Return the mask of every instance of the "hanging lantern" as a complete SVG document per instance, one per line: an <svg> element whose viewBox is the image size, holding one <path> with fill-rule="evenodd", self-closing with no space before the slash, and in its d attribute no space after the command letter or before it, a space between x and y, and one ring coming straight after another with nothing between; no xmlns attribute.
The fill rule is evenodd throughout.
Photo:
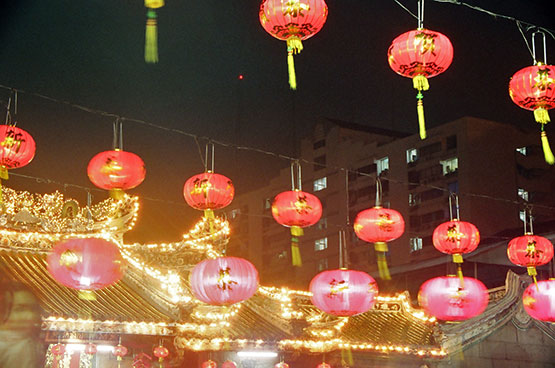
<svg viewBox="0 0 555 368"><path fill-rule="evenodd" d="M343 317L357 315L365 312L371 309L375 303L375 298L378 292L377 284L373 278L365 272L343 269L335 269L321 272L313 278L310 284L309 289L312 294L311 300L314 305L324 312L334 315Z"/></svg>
<svg viewBox="0 0 555 368"><path fill-rule="evenodd" d="M302 41L311 37L320 31L326 21L328 13L328 8L324 0L291 0L286 2L282 0L264 0L261 5L259 16L260 21L264 30L274 37L287 43L289 83L291 89L296 91L296 79L293 55L300 53L303 48Z"/></svg>
<svg viewBox="0 0 555 368"><path fill-rule="evenodd" d="M283 362L278 362L280 363L275 364L274 368L289 368L289 365L287 363Z"/></svg>
<svg viewBox="0 0 555 368"><path fill-rule="evenodd" d="M523 236L518 237L511 240L508 245L507 254L510 261L515 264L523 267L527 267L528 275L532 276L535 282L537 273L536 267L546 264L553 258L554 252L553 244L546 238L528 233Z"/></svg>
<svg viewBox="0 0 555 368"><path fill-rule="evenodd" d="M488 305L489 294L483 283L476 279L468 277L464 277L464 286L463 288L457 276L448 276L446 277L436 277L425 282L421 287L418 296L420 306L429 314L441 320L450 321L456 321L465 320L476 316L482 313Z"/></svg>
<svg viewBox="0 0 555 368"><path fill-rule="evenodd" d="M233 184L231 180L225 176L208 171L201 174L195 175L187 180L184 186L183 193L185 199L188 205L198 210L204 210L206 218L213 217L213 210L224 208L232 202L235 192Z"/></svg>
<svg viewBox="0 0 555 368"><path fill-rule="evenodd" d="M544 126L550 121L548 110L555 107L555 66L543 64L539 61L536 65L523 68L514 74L509 83L509 94L513 102L522 108L534 111L535 121L541 124L541 139L544 155L546 162L552 165L555 163L555 159L551 150Z"/></svg>
<svg viewBox="0 0 555 368"><path fill-rule="evenodd" d="M209 360L204 362L203 362L201 366L203 368L217 368L217 363L211 360Z"/></svg>
<svg viewBox="0 0 555 368"><path fill-rule="evenodd" d="M548 280L537 281L537 285L530 284L524 291L522 300L524 308L531 317L538 320L551 323L555 322L555 278L552 278Z"/></svg>
<svg viewBox="0 0 555 368"><path fill-rule="evenodd" d="M354 223L354 230L357 236L362 240L373 243L377 252L378 267L381 278L387 280L391 279L388 268L385 254L388 250L387 242L397 239L404 233L405 223L401 214L395 210L376 206L372 208L364 210L357 214Z"/></svg>
<svg viewBox="0 0 555 368"><path fill-rule="evenodd" d="M23 129L10 125L0 125L0 179L8 180L8 170L23 167L30 163L34 157L36 148L35 142L31 135Z"/></svg>
<svg viewBox="0 0 555 368"><path fill-rule="evenodd" d="M331 365L328 364L324 362L319 364L318 363L317 368L331 368Z"/></svg>
<svg viewBox="0 0 555 368"><path fill-rule="evenodd" d="M157 40L157 16L156 9L160 8L164 6L164 0L145 0L145 6L148 10L147 11L147 16L145 38L145 53L144 57L146 63L157 63L159 60Z"/></svg>
<svg viewBox="0 0 555 368"><path fill-rule="evenodd" d="M237 368L237 364L232 361L228 360L224 362L221 367L224 368Z"/></svg>
<svg viewBox="0 0 555 368"><path fill-rule="evenodd" d="M58 343L58 344L52 346L51 349L51 354L54 356L53 359L52 367L55 368L59 367L59 363L64 358L62 358L66 351L66 346L63 344Z"/></svg>
<svg viewBox="0 0 555 368"><path fill-rule="evenodd" d="M454 219L453 220L443 223L436 227L433 233L432 240L434 247L442 253L451 254L453 258L453 262L457 264L458 268L458 274L462 282L462 270L461 265L463 262L462 253L469 253L475 250L479 244L480 238L479 232L474 224Z"/></svg>
<svg viewBox="0 0 555 368"><path fill-rule="evenodd" d="M118 363L118 368L121 366L121 361L122 361L124 356L127 355L128 351L128 350L125 346L121 345L121 341L117 346L114 347L113 351L113 355L115 355L117 359Z"/></svg>
<svg viewBox="0 0 555 368"><path fill-rule="evenodd" d="M136 187L144 181L146 173L144 162L138 155L130 152L118 150L100 152L92 158L87 168L88 176L92 183L98 187L110 191L111 196L115 198L120 198L123 190L131 189Z"/></svg>
<svg viewBox="0 0 555 368"><path fill-rule="evenodd" d="M421 139L426 139L426 134L423 104L423 96L422 91L429 90L429 84L427 79L440 74L446 70L451 64L453 57L453 48L449 39L444 35L438 32L425 29L419 26L419 28L405 33L394 39L388 51L388 61L391 68L397 73L413 80L413 87L418 90L417 97L417 110L419 121L419 130Z"/></svg>
<svg viewBox="0 0 555 368"><path fill-rule="evenodd" d="M190 281L191 289L196 298L208 304L215 305L229 305L237 303L250 298L257 291L259 279L257 271L253 264L243 258L229 257L221 257L214 259L208 259L201 262L196 265L191 272L190 277Z"/></svg>
<svg viewBox="0 0 555 368"><path fill-rule="evenodd" d="M156 358L157 356L160 366L161 367L162 367L163 361L169 354L169 350L165 347L161 345L159 345L153 349L153 353Z"/></svg>
<svg viewBox="0 0 555 368"><path fill-rule="evenodd" d="M52 277L65 286L82 291L79 295L83 298L95 298L91 291L100 289L118 282L123 277L124 269L124 261L117 245L106 240L98 238L71 238L58 243L53 247L47 258L48 270Z"/></svg>
<svg viewBox="0 0 555 368"><path fill-rule="evenodd" d="M277 222L282 225L291 228L292 242L292 262L294 266L301 266L302 262L300 252L298 245L298 237L302 236L304 232L302 228L314 225L320 220L322 213L322 206L320 200L315 196L309 193L297 190L283 192L277 195L274 200L272 206L272 215Z"/></svg>
<svg viewBox="0 0 555 368"><path fill-rule="evenodd" d="M84 350L85 354L93 355L97 353L97 345L93 344L94 343L89 343L85 346Z"/></svg>

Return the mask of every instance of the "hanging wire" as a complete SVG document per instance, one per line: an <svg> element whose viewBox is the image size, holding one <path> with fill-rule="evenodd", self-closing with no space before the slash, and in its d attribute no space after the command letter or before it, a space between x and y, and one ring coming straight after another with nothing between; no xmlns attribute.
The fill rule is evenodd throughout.
<svg viewBox="0 0 555 368"><path fill-rule="evenodd" d="M204 162L205 172L214 172L214 166L215 162L214 158L215 152L215 148L213 143L210 139L209 141L205 147L205 158ZM209 161L211 165L209 170L208 165Z"/></svg>
<svg viewBox="0 0 555 368"><path fill-rule="evenodd" d="M533 228L533 222L532 209L533 208L529 207L528 214L529 215L530 233L532 234L534 233Z"/></svg>
<svg viewBox="0 0 555 368"><path fill-rule="evenodd" d="M381 206L382 194L382 188L381 181L379 177L376 177L376 190L375 207L379 207Z"/></svg>
<svg viewBox="0 0 555 368"><path fill-rule="evenodd" d="M123 150L123 134L122 119L119 117L114 121L113 126L113 146L114 150Z"/></svg>
<svg viewBox="0 0 555 368"><path fill-rule="evenodd" d="M292 190L295 191L300 191L302 190L302 186L301 167L299 161L300 160L293 160L291 163L291 174Z"/></svg>
<svg viewBox="0 0 555 368"><path fill-rule="evenodd" d="M203 167L206 168L206 162L204 159L203 154L202 156L202 151L198 137L194 137L194 140L196 144L200 159Z"/></svg>
<svg viewBox="0 0 555 368"><path fill-rule="evenodd" d="M344 268L344 260L343 255L344 249L343 238L344 230L340 230L339 233L339 267L340 269Z"/></svg>
<svg viewBox="0 0 555 368"><path fill-rule="evenodd" d="M423 27L424 17L424 0L418 0L418 29L422 29L424 26Z"/></svg>
<svg viewBox="0 0 555 368"><path fill-rule="evenodd" d="M543 38L543 51L544 55L543 60L543 64L547 64L547 53L546 48L547 50L545 33L539 30L532 33L532 51L533 55L534 65L536 65L540 62L538 62L536 56L535 37L537 34L541 34Z"/></svg>
<svg viewBox="0 0 555 368"><path fill-rule="evenodd" d="M5 125L9 125L11 121L10 116L11 103L12 97L10 96L7 103L6 108Z"/></svg>
<svg viewBox="0 0 555 368"><path fill-rule="evenodd" d="M395 2L396 3L403 9L413 17L418 20L418 16L413 13L399 1L398 0L394 0Z"/></svg>
<svg viewBox="0 0 555 368"><path fill-rule="evenodd" d="M455 209L456 215L455 219L458 220L460 219L459 208L459 204L458 195L455 193L450 193L449 196L448 201L449 199L449 206L450 220L452 221L454 220L453 215L453 207L452 198L456 199L455 200Z"/></svg>
<svg viewBox="0 0 555 368"><path fill-rule="evenodd" d="M348 177L349 171L347 168L345 171L345 183L346 203L346 224L348 228L350 225L349 211L350 207L349 188L349 179Z"/></svg>
<svg viewBox="0 0 555 368"><path fill-rule="evenodd" d="M522 28L521 22L517 20L515 22L519 31L521 34L523 38L527 48L530 54L534 60L534 65L535 63L535 57L534 53L530 47L528 40Z"/></svg>

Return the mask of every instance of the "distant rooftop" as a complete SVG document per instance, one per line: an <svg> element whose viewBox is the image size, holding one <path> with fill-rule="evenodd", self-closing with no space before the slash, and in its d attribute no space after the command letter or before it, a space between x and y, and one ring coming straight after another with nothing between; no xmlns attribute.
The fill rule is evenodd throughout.
<svg viewBox="0 0 555 368"><path fill-rule="evenodd" d="M343 128L359 131L367 132L368 133L386 136L397 138L404 138L413 134L377 127L373 127L345 121L337 119L331 118L324 118L333 124Z"/></svg>

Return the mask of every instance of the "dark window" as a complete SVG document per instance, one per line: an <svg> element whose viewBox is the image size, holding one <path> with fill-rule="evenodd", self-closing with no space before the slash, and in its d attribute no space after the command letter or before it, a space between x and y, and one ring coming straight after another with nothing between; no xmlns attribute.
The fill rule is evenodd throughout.
<svg viewBox="0 0 555 368"><path fill-rule="evenodd" d="M452 135L452 136L447 137L446 142L446 149L449 150L457 148L457 137L456 135Z"/></svg>
<svg viewBox="0 0 555 368"><path fill-rule="evenodd" d="M459 190L458 185L458 181L453 181L455 182L448 183L448 189L450 193L458 193Z"/></svg>
<svg viewBox="0 0 555 368"><path fill-rule="evenodd" d="M363 173L368 174L376 173L377 169L377 165L374 163L367 165L360 168L356 171Z"/></svg>
<svg viewBox="0 0 555 368"><path fill-rule="evenodd" d="M408 174L409 190L415 189L420 183L420 172L418 171L409 171Z"/></svg>
<svg viewBox="0 0 555 368"><path fill-rule="evenodd" d="M316 171L321 169L325 167L326 163L326 156L324 155L320 156L319 156L314 159L315 164L313 166L313 170Z"/></svg>
<svg viewBox="0 0 555 368"><path fill-rule="evenodd" d="M424 158L433 154L441 151L441 142L437 142L421 147L420 150L420 157Z"/></svg>
<svg viewBox="0 0 555 368"><path fill-rule="evenodd" d="M437 198L442 196L444 192L441 190L435 189L431 189L420 193L420 197L421 201L425 201Z"/></svg>
<svg viewBox="0 0 555 368"><path fill-rule="evenodd" d="M325 147L326 143L325 139L320 140L313 143L313 149L315 149L315 150L322 147Z"/></svg>

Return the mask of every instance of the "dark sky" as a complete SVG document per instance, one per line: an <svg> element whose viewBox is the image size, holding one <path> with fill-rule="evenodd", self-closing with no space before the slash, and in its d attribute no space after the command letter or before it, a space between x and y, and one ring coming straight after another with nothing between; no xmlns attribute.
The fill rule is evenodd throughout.
<svg viewBox="0 0 555 368"><path fill-rule="evenodd" d="M416 20L391 0L328 0L329 18L322 31L304 43L305 49L296 59L298 90L293 92L288 89L285 43L273 38L263 30L258 21L259 0L168 0L158 14L160 63L148 66L143 60L145 9L141 0L110 1L102 0L19 0L3 6L0 22L0 84L171 128L224 141L293 155L295 139L307 133L314 122L321 117L335 118L363 124L416 133L415 94L410 80L397 75L387 65L387 48L396 36L416 27ZM515 23L460 6L428 0L426 4L425 27L448 35L454 46L454 62L445 73L430 80L431 88L425 95L427 125L431 127L468 115L514 124L523 128L537 129L531 113L520 109L510 101L507 91L508 79L518 70L533 63ZM184 180L203 170L195 142L189 137L133 123L124 123L124 148L140 155L147 165L147 180L132 193L174 203L166 204L144 199L140 223L127 239L146 241L177 240L201 214L187 209L181 193ZM31 133L37 142L37 154L33 163L13 173L49 178L58 182L90 186L86 174L87 161L97 152L111 148L113 118L87 113L25 94L19 94L19 126ZM261 154L216 146L216 171L232 178L240 194L276 174L277 168L289 164ZM550 1L487 0L469 3L545 27L554 28L552 13L546 8ZM12 176L7 186L39 192L48 192L65 187ZM548 61L555 61L555 40L547 36ZM67 194L83 201L84 191L65 188ZM416 13L416 1L401 0L408 7ZM0 89L0 100L6 101L10 93ZM101 200L106 194L97 192L94 200Z"/></svg>

